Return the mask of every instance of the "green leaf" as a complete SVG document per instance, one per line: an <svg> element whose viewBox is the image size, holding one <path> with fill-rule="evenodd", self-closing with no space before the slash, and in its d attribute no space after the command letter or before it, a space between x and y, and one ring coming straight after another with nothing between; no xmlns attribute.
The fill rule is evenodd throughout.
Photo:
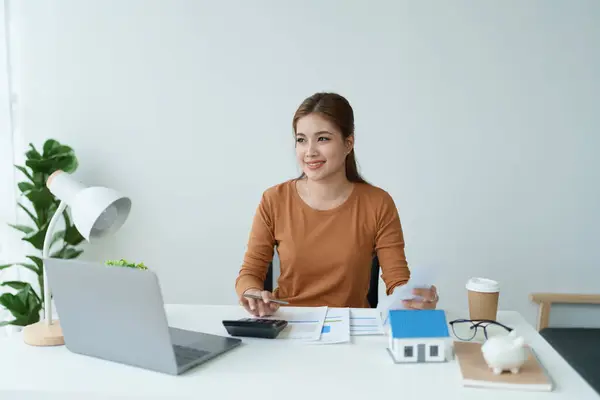
<svg viewBox="0 0 600 400"><path fill-rule="evenodd" d="M55 148L55 150L46 158L53 159L57 159L63 157L73 157L75 154L74 150L69 146L64 145L60 145Z"/></svg>
<svg viewBox="0 0 600 400"><path fill-rule="evenodd" d="M35 189L35 187L32 183L28 182L19 182L18 185L19 190L23 193L25 193L31 190Z"/></svg>
<svg viewBox="0 0 600 400"><path fill-rule="evenodd" d="M32 143L29 144L29 145L31 149L25 153L27 158L37 160L42 158L41 154L40 154Z"/></svg>
<svg viewBox="0 0 600 400"><path fill-rule="evenodd" d="M71 173L75 171L78 167L78 161L76 157L74 156L66 156L64 157L60 157L62 158L56 160L56 170L60 169L68 173Z"/></svg>
<svg viewBox="0 0 600 400"><path fill-rule="evenodd" d="M18 202L18 206L24 210L36 225L39 229L39 226L38 219L34 216L32 212L27 209L23 204L19 203Z"/></svg>
<svg viewBox="0 0 600 400"><path fill-rule="evenodd" d="M6 264L0 265L0 271L5 269L8 268L15 266L17 264L11 263L13 264Z"/></svg>
<svg viewBox="0 0 600 400"><path fill-rule="evenodd" d="M38 230L37 232L29 234L22 239L23 240L28 242L32 244L35 248L39 250L43 250L43 244L45 236L46 230L46 228L42 230Z"/></svg>
<svg viewBox="0 0 600 400"><path fill-rule="evenodd" d="M51 248L59 241L64 239L65 234L65 230L61 230L54 233L51 239L50 245L50 249Z"/></svg>
<svg viewBox="0 0 600 400"><path fill-rule="evenodd" d="M28 322L32 320L33 316L24 315L24 316L18 318L13 321L12 325L17 326L27 326L33 323L37 322L38 321Z"/></svg>
<svg viewBox="0 0 600 400"><path fill-rule="evenodd" d="M23 302L26 306L29 312L28 314L32 312L36 304L40 302L40 298L35 292L29 283L26 283L26 286L20 291L16 294Z"/></svg>
<svg viewBox="0 0 600 400"><path fill-rule="evenodd" d="M6 326L9 325L14 325L14 322L17 320L12 320L14 321L4 321L0 322L0 327Z"/></svg>
<svg viewBox="0 0 600 400"><path fill-rule="evenodd" d="M57 144L54 148L52 152L47 156L48 158L53 157L59 156L71 153L73 152L73 150L71 146L61 144L57 142Z"/></svg>
<svg viewBox="0 0 600 400"><path fill-rule="evenodd" d="M46 216L47 214L48 218L52 218L52 217L56 212L60 201L55 198L51 206L46 210Z"/></svg>
<svg viewBox="0 0 600 400"><path fill-rule="evenodd" d="M73 224L72 226L70 226L66 229L66 233L64 237L65 242L70 245L75 246L79 245L81 242L85 240L84 238Z"/></svg>
<svg viewBox="0 0 600 400"><path fill-rule="evenodd" d="M64 222L65 220L65 226L67 226L67 227L71 225L71 222L70 217L68 212L68 208L66 208L63 212Z"/></svg>
<svg viewBox="0 0 600 400"><path fill-rule="evenodd" d="M34 216L32 212L27 209L23 204L20 203L18 204L17 205L22 208L21 209L27 213L33 222L35 222L35 225L39 228L40 226L38 222L38 219Z"/></svg>
<svg viewBox="0 0 600 400"><path fill-rule="evenodd" d="M36 213L39 217L38 216L38 221L40 224L40 230L44 229L48 226L53 214L50 210L52 210L53 206L48 207L50 208L40 208L36 207Z"/></svg>
<svg viewBox="0 0 600 400"><path fill-rule="evenodd" d="M57 153L57 151L60 147L60 143L57 141L53 139L49 139L44 143L43 150L43 157L46 158L50 157L52 155Z"/></svg>
<svg viewBox="0 0 600 400"><path fill-rule="evenodd" d="M41 172L33 171L33 182L36 186L41 187L43 187L45 185L48 174L43 173Z"/></svg>
<svg viewBox="0 0 600 400"><path fill-rule="evenodd" d="M15 321L10 321L10 324L25 326L39 321L42 303L39 297L29 284L25 284L24 288L15 295L8 293L4 293L0 298L0 304L8 310L15 317Z"/></svg>
<svg viewBox="0 0 600 400"><path fill-rule="evenodd" d="M41 258L36 256L26 256L31 260L32 260L40 271L43 270L43 262Z"/></svg>
<svg viewBox="0 0 600 400"><path fill-rule="evenodd" d="M65 246L64 248L63 246L61 249L54 252L50 254L50 257L53 258L60 258L60 259L64 258L63 255L63 254L66 250Z"/></svg>
<svg viewBox="0 0 600 400"><path fill-rule="evenodd" d="M64 255L64 257L68 259L72 259L76 258L83 253L83 250L80 249L68 248Z"/></svg>
<svg viewBox="0 0 600 400"><path fill-rule="evenodd" d="M45 159L42 158L38 159L29 159L24 163L35 172L46 174L50 174L54 165L55 165L55 160L49 159Z"/></svg>
<svg viewBox="0 0 600 400"><path fill-rule="evenodd" d="M21 266L28 269L32 271L38 275L40 273L36 265L25 263L18 263L17 265Z"/></svg>
<svg viewBox="0 0 600 400"><path fill-rule="evenodd" d="M72 147L65 145L60 145L56 152L59 155L67 155L74 156L75 154L75 153Z"/></svg>
<svg viewBox="0 0 600 400"><path fill-rule="evenodd" d="M27 290L27 286L29 286L29 284L25 284L25 285L22 290L21 290L14 295L21 301L25 308L23 313L22 311L21 313L23 316L27 314L27 312L29 309L27 302L28 302L29 291Z"/></svg>
<svg viewBox="0 0 600 400"><path fill-rule="evenodd" d="M26 234L28 234L34 231L34 229L28 226L23 225L7 224L10 226L15 229L20 231Z"/></svg>
<svg viewBox="0 0 600 400"><path fill-rule="evenodd" d="M24 323L25 326L39 321L40 317L40 312L42 307L42 303L38 296L32 291L36 300L34 301L29 301L29 318Z"/></svg>
<svg viewBox="0 0 600 400"><path fill-rule="evenodd" d="M15 320L12 325L19 326L27 326L36 323L40 320L40 316L41 304L37 304L39 305L36 305L34 310L31 310L29 314Z"/></svg>
<svg viewBox="0 0 600 400"><path fill-rule="evenodd" d="M16 312L18 313L24 309L14 294L10 293L5 293L1 295L0 296L0 305L1 305L8 310L12 312L10 313Z"/></svg>
<svg viewBox="0 0 600 400"><path fill-rule="evenodd" d="M52 254L51 257L54 258L70 259L77 258L84 251L79 249L71 248L62 248L62 249Z"/></svg>
<svg viewBox="0 0 600 400"><path fill-rule="evenodd" d="M26 197L30 200L36 210L43 209L49 209L55 200L54 196L51 193L45 186L40 188L36 188L26 193Z"/></svg>
<svg viewBox="0 0 600 400"><path fill-rule="evenodd" d="M0 286L7 286L17 290L21 290L29 286L29 284L25 282L17 281L8 281L0 283Z"/></svg>
<svg viewBox="0 0 600 400"><path fill-rule="evenodd" d="M27 169L21 166L15 165L16 168L24 174L27 178L33 182L33 178Z"/></svg>

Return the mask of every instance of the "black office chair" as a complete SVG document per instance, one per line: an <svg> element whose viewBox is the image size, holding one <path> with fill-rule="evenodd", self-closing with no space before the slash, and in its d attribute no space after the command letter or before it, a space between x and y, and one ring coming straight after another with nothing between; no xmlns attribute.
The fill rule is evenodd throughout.
<svg viewBox="0 0 600 400"><path fill-rule="evenodd" d="M378 290L380 267L379 262L377 256L374 257L372 261L370 281L370 285L367 297L368 302L371 308L377 308L378 302ZM264 290L270 291L272 292L274 287L273 272L273 263L271 262L268 269L266 277L264 283Z"/></svg>

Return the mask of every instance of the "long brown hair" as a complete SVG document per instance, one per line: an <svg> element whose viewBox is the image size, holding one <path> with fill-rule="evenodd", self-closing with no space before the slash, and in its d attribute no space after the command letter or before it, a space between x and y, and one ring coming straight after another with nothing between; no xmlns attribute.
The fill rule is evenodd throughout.
<svg viewBox="0 0 600 400"><path fill-rule="evenodd" d="M296 133L297 121L301 118L312 113L318 113L333 123L337 125L341 132L343 139L346 139L354 134L354 115L353 110L347 99L340 95L335 93L316 93L303 101L294 115L293 122L294 135ZM345 163L346 178L351 182L360 183L367 183L358 172L354 148L352 148L351 152L347 155ZM304 172L300 177L304 177Z"/></svg>

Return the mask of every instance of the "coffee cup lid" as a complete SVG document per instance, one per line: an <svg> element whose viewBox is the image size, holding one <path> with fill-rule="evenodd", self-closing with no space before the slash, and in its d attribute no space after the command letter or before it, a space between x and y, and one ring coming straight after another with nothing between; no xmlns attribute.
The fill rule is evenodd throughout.
<svg viewBox="0 0 600 400"><path fill-rule="evenodd" d="M499 286L498 282L490 279L483 278L474 278L470 278L466 285L466 289L471 291L487 293L492 293L499 292Z"/></svg>

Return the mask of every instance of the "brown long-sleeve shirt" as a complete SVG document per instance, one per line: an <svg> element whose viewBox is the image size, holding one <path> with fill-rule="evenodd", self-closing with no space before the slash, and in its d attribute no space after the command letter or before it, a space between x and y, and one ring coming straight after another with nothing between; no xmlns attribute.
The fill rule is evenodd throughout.
<svg viewBox="0 0 600 400"><path fill-rule="evenodd" d="M290 180L265 190L255 214L244 260L235 285L238 296L250 288L262 289L269 264L273 259L275 245L280 259L280 274L274 296L288 301L295 306L368 307L367 297L372 259L377 254L388 295L397 286L405 284L410 276L404 249L405 244L400 220L394 201L386 191L368 184L356 184L348 199L341 205L329 210L315 210L302 200L296 189L295 180Z"/></svg>

